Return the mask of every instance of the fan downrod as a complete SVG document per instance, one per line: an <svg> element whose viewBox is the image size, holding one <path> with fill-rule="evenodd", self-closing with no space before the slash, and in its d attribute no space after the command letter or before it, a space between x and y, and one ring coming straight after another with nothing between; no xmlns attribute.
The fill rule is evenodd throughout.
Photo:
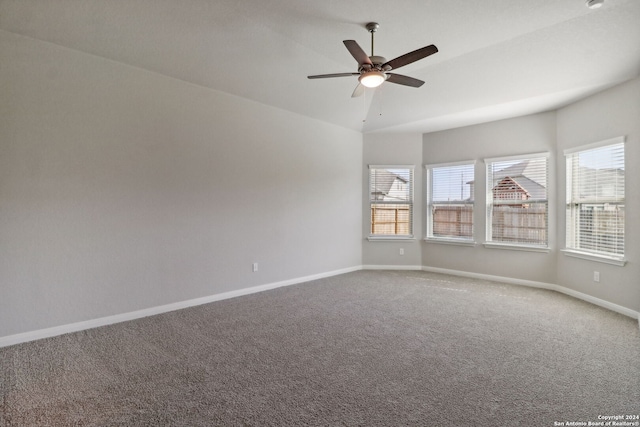
<svg viewBox="0 0 640 427"><path fill-rule="evenodd" d="M367 24L366 24L365 28L370 32L371 36L371 57L375 56L374 51L374 33L378 30L379 26L379 24L375 22L371 22Z"/></svg>

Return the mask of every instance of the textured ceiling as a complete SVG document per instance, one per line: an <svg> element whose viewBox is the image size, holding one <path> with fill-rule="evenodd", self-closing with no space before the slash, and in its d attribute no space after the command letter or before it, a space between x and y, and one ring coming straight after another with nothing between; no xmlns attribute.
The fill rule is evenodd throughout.
<svg viewBox="0 0 640 427"><path fill-rule="evenodd" d="M404 131L427 132L552 109L640 75L640 0L608 0L601 9L589 10L582 0L471 0L344 1L268 0L0 0L0 29L96 55L360 131ZM372 20L382 25L376 34L375 53L390 59L429 44L436 44L441 52L401 69L400 73L427 81L418 89L386 83L376 89L368 89L362 98L351 99L357 77L316 80L307 80L306 75L356 71L357 65L341 41L353 38L369 53L371 40L363 25Z"/></svg>

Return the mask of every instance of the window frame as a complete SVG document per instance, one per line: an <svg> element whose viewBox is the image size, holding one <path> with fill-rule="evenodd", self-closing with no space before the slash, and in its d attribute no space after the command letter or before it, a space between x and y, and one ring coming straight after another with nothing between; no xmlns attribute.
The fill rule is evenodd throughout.
<svg viewBox="0 0 640 427"><path fill-rule="evenodd" d="M466 201L434 202L433 199L434 192L433 183L434 185L433 173L434 169L464 166L471 166L472 170L473 180L475 181L476 164L476 160L461 161L433 164L424 165L425 170L426 194L425 235L424 240L428 242L450 244L472 246L476 246L475 235L475 223L474 218L476 201L475 194L475 183L473 189L470 193L470 197L471 201ZM440 204L455 205L471 205L471 237L455 237L451 236L443 237L434 235L433 212L433 207Z"/></svg>
<svg viewBox="0 0 640 427"><path fill-rule="evenodd" d="M565 202L565 247L561 250L565 255L577 258L620 266L624 266L626 263L624 245L622 254L617 254L610 252L591 250L580 247L574 247L575 237L575 233L579 232L579 224L575 222L572 218L575 213L576 206L587 205L604 205L608 202L600 201L596 198L589 198L578 201L573 199L574 177L574 173L572 161L576 155L609 146L622 145L623 162L626 166L626 136L617 137L571 148L564 150L565 162L566 189ZM622 206L626 206L626 180L622 188L623 192L623 197L621 202ZM622 229L622 236L626 238L626 220L623 220ZM625 166L624 175L626 179L626 167ZM619 199L616 204L620 203Z"/></svg>
<svg viewBox="0 0 640 427"><path fill-rule="evenodd" d="M551 221L549 191L549 160L551 156L550 152L533 153L484 159L485 167L486 202L485 221L485 240L483 244L485 248L516 250L536 252L549 252L551 248L549 242L549 222ZM545 178L546 182L545 193L546 198L527 199L527 204L541 204L546 206L545 226L546 242L543 244L539 244L523 242L513 242L497 241L493 240L493 209L496 204L493 197L494 179L494 174L492 170L492 165L501 162L515 162L529 160L541 159L545 158ZM510 202L502 201L499 205L517 204L522 199L514 200Z"/></svg>
<svg viewBox="0 0 640 427"><path fill-rule="evenodd" d="M370 241L399 241L414 240L414 223L415 201L414 193L415 185L415 165L384 165L370 164L368 167L368 182L367 193L369 209L369 232L367 238ZM371 196L372 182L372 171L377 169L388 170L409 170L409 200L405 202L373 200ZM372 219L372 204L409 205L409 234L373 234L372 229L373 224Z"/></svg>

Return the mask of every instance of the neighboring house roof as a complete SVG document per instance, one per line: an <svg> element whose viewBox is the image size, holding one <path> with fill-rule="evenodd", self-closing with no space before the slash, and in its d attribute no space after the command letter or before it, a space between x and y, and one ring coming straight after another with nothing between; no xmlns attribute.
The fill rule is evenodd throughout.
<svg viewBox="0 0 640 427"><path fill-rule="evenodd" d="M615 168L604 168L598 169L582 166L576 171L582 178L580 181L580 187L576 189L577 193L573 196L582 199L592 199L597 198L605 200L608 199L613 201L624 199L625 175L623 169Z"/></svg>
<svg viewBox="0 0 640 427"><path fill-rule="evenodd" d="M530 179L524 176L514 178L509 176L500 181L501 182L507 179L509 179L515 183L525 191L531 199L542 199L546 198L546 191L545 187Z"/></svg>
<svg viewBox="0 0 640 427"><path fill-rule="evenodd" d="M378 169L375 173L375 178L372 184L371 194L374 195L376 200L381 200L388 195L395 181L399 180L403 183L408 183L408 180L399 175L391 172L385 169Z"/></svg>
<svg viewBox="0 0 640 427"><path fill-rule="evenodd" d="M547 197L546 192L546 188L542 185L530 178L530 176L535 174L533 170L536 166L531 166L529 160L524 161L495 172L494 179L496 181L496 185L507 178L513 181L527 193L530 199L543 199Z"/></svg>
<svg viewBox="0 0 640 427"><path fill-rule="evenodd" d="M546 188L534 180L527 176L527 172L531 175L535 167L529 164L529 160L526 160L510 166L494 173L494 188L502 183L507 179L512 181L518 186L532 199L542 199L546 198ZM475 180L467 181L467 184L475 185ZM472 201L473 193L469 199Z"/></svg>
<svg viewBox="0 0 640 427"><path fill-rule="evenodd" d="M529 161L525 159L525 161L512 165L499 171L495 171L494 178L499 179L509 176L510 177L526 176L527 174L526 172L529 167L530 169Z"/></svg>

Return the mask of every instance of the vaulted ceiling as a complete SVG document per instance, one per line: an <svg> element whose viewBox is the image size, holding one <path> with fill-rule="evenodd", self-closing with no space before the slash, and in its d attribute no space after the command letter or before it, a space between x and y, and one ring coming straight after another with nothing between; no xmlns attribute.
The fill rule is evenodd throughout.
<svg viewBox="0 0 640 427"><path fill-rule="evenodd" d="M105 58L363 132L386 131L428 132L553 109L640 75L640 0L607 0L601 9L588 9L583 0L432 0L368 1L249 0L0 0L0 29ZM358 80L354 77L309 81L306 75L357 71L357 64L341 41L354 38L369 54L371 37L363 25L372 21L381 23L375 39L375 53L390 59L429 44L435 44L441 52L403 68L399 72L427 82L419 89L386 83L376 89L368 89L362 98L350 98Z"/></svg>

